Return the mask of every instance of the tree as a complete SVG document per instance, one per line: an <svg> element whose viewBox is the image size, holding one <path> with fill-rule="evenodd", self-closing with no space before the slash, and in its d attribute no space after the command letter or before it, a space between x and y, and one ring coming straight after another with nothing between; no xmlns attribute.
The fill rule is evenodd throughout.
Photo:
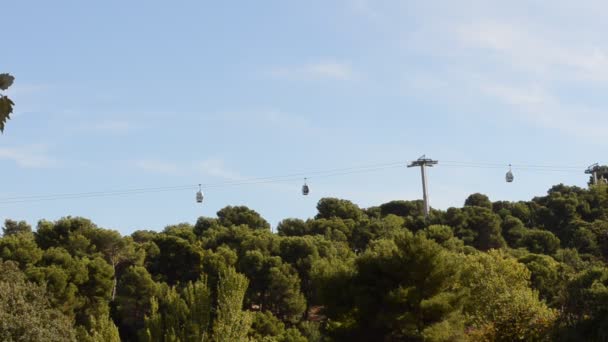
<svg viewBox="0 0 608 342"><path fill-rule="evenodd" d="M523 247L527 248L530 252L535 253L540 253L550 255L554 254L560 246L560 240L552 233L548 231L536 229L531 229L525 231L523 235L516 245L518 247Z"/></svg>
<svg viewBox="0 0 608 342"><path fill-rule="evenodd" d="M286 322L293 323L297 323L301 318L306 309L306 300L304 296L300 291L300 279L297 274L289 264L283 264L269 269L269 286L267 294L268 295L266 308L272 312L279 318Z"/></svg>
<svg viewBox="0 0 608 342"><path fill-rule="evenodd" d="M252 318L252 325L249 334L249 338L255 341L261 341L265 338L269 338L277 339L284 334L285 330L285 324L280 320L274 316L271 312L267 311L262 311L258 312L254 312Z"/></svg>
<svg viewBox="0 0 608 342"><path fill-rule="evenodd" d="M572 276L572 272L570 268L560 263L551 257L543 254L528 254L518 259L518 261L524 264L531 271L531 284L533 288L539 291L540 298L555 307L559 307L562 302L568 278Z"/></svg>
<svg viewBox="0 0 608 342"><path fill-rule="evenodd" d="M42 258L35 266L31 266L25 271L29 279L37 283L46 285L48 298L51 304L60 310L71 319L75 319L76 313L83 308L85 304L85 300L79 293L79 287L89 280L89 274L87 264L88 259L84 260L70 255L63 247L52 247L44 251Z"/></svg>
<svg viewBox="0 0 608 342"><path fill-rule="evenodd" d="M317 207L318 213L315 218L317 219L322 218L329 219L333 218L350 219L357 221L364 217L364 213L358 206L354 204L350 201L341 199L333 198L323 198L318 202Z"/></svg>
<svg viewBox="0 0 608 342"><path fill-rule="evenodd" d="M6 96L0 93L0 132L4 133L5 124L8 119L10 119L10 115L13 111L14 104L12 100ZM5 73L0 74L0 90L6 90L12 85L14 81L14 77L12 75Z"/></svg>
<svg viewBox="0 0 608 342"><path fill-rule="evenodd" d="M156 278L167 282L168 284L173 285L179 282L183 282L194 281L198 279L203 269L203 250L195 244L193 244L179 237L162 234L155 237L154 242L159 247L159 253L149 259L150 267L150 271Z"/></svg>
<svg viewBox="0 0 608 342"><path fill-rule="evenodd" d="M352 233L355 226L355 221L351 219L341 219L337 217L330 218L318 218L314 220L308 220L307 223L308 228L307 228L311 235L322 235L329 240L347 242L351 241Z"/></svg>
<svg viewBox="0 0 608 342"><path fill-rule="evenodd" d="M8 219L6 219L4 225L2 229L3 233L3 236L14 235L24 233L31 233L32 231L31 226L24 221L19 221L19 222Z"/></svg>
<svg viewBox="0 0 608 342"><path fill-rule="evenodd" d="M309 235L310 233L307 226L306 222L300 219L286 219L278 223L277 228L278 234L281 236L300 236Z"/></svg>
<svg viewBox="0 0 608 342"><path fill-rule="evenodd" d="M236 272L233 268L229 268L220 275L218 286L217 311L217 315L213 323L213 340L217 342L224 342L243 341L247 335L252 323L252 317L251 313L242 310L244 296L248 285L248 281L246 277Z"/></svg>
<svg viewBox="0 0 608 342"><path fill-rule="evenodd" d="M475 206L482 207L490 209L492 209L492 203L487 196L479 193L474 193L476 194L471 194L465 201L464 205L467 206Z"/></svg>
<svg viewBox="0 0 608 342"><path fill-rule="evenodd" d="M218 219L206 217L202 216L198 218L196 223L193 229L193 231L197 236L201 236L204 232L213 227L219 225L218 220Z"/></svg>
<svg viewBox="0 0 608 342"><path fill-rule="evenodd" d="M109 303L112 297L112 293L114 276L114 270L103 258L99 257L94 258L84 258L84 262L87 270L88 276L86 281L78 287L78 291L84 302L82 309L77 312L76 320L77 324L90 325L89 317L102 317L108 310Z"/></svg>
<svg viewBox="0 0 608 342"><path fill-rule="evenodd" d="M257 229L270 230L270 224L260 216L260 214L255 211L244 206L228 206L217 212L218 219L220 224L227 227L234 225L245 225L252 229Z"/></svg>
<svg viewBox="0 0 608 342"><path fill-rule="evenodd" d="M608 320L608 269L604 267L593 267L582 272L575 277L567 286L567 295L565 308L563 316L564 331L574 340L599 341L604 341L608 339L608 326L605 324Z"/></svg>
<svg viewBox="0 0 608 342"><path fill-rule="evenodd" d="M78 334L78 341L91 342L120 342L119 330L112 320L109 314L104 314L97 317L89 317L89 321L91 322L91 327L88 331L85 329L79 329Z"/></svg>
<svg viewBox="0 0 608 342"><path fill-rule="evenodd" d="M194 227L188 223L179 223L181 224L171 225L167 226L162 232L168 235L176 236L188 241L188 242L193 243L197 240L197 236L194 231Z"/></svg>
<svg viewBox="0 0 608 342"><path fill-rule="evenodd" d="M380 208L381 216L383 217L391 214L403 217L413 216L416 217L424 215L424 202L420 200L415 201L393 201L382 204L379 208Z"/></svg>
<svg viewBox="0 0 608 342"><path fill-rule="evenodd" d="M446 214L446 223L454 228L456 236L461 239L467 244L471 245L476 248L483 251L505 247L506 243L501 233L501 225L500 217L489 209L484 207L476 206L467 206L462 209L450 208Z"/></svg>
<svg viewBox="0 0 608 342"><path fill-rule="evenodd" d="M463 338L463 318L460 314L460 292L457 285L458 264L452 261L454 257L435 242L426 238L423 234L413 234L406 231L392 239L385 239L373 241L368 249L357 259L355 273L339 272L331 276L323 295L326 308L325 312L330 320L329 330L331 335L338 340L377 340L392 341L457 340Z"/></svg>
<svg viewBox="0 0 608 342"><path fill-rule="evenodd" d="M92 248L90 239L88 238L97 227L88 219L80 217L64 217L57 221L51 222L43 220L39 222L35 233L36 241L39 247L46 249L52 247L64 247L71 255L78 256L86 256L90 255L95 251Z"/></svg>
<svg viewBox="0 0 608 342"><path fill-rule="evenodd" d="M113 316L118 324L122 338L128 340L135 340L137 336L137 331L143 327L144 323L144 318L151 310L152 302L152 298L157 297L159 289L158 284L154 282L151 276L145 268L141 266L130 266L119 279L116 296L114 304Z"/></svg>
<svg viewBox="0 0 608 342"><path fill-rule="evenodd" d="M539 300L538 293L529 288L530 271L522 264L498 250L493 250L486 253L479 252L472 255L464 256L462 261L463 269L459 282L467 289L468 295L465 300L464 311L468 318L469 329L474 340L495 341L538 341L549 340L550 334L558 314Z"/></svg>
<svg viewBox="0 0 608 342"><path fill-rule="evenodd" d="M521 220L509 214L504 216L501 224L501 229L504 237L509 246L514 247L518 246L520 241L526 233L527 230Z"/></svg>
<svg viewBox="0 0 608 342"><path fill-rule="evenodd" d="M355 251L364 251L372 240L383 238L390 238L403 230L405 223L405 219L399 216L393 214L389 214L381 218L373 218L359 221L353 229L352 236L348 241Z"/></svg>
<svg viewBox="0 0 608 342"><path fill-rule="evenodd" d="M211 314L211 294L207 284L206 276L193 283L191 282L181 289L175 286L172 287L164 286L160 298L152 298L151 312L144 320L144 328L140 333L140 339L147 341L170 341L193 342L204 341L209 334L209 329Z"/></svg>
<svg viewBox="0 0 608 342"><path fill-rule="evenodd" d="M140 340L147 341L163 341L196 342L209 340L216 341L245 341L251 325L253 316L250 312L242 310L244 296L247 288L248 279L231 268L226 268L220 275L217 285L217 302L212 305L212 295L211 290L207 283L207 277L203 275L195 282L189 282L183 287L162 285L161 296L152 298L150 312L144 319L144 328L139 332Z"/></svg>
<svg viewBox="0 0 608 342"><path fill-rule="evenodd" d="M448 226L444 225L430 225L429 227L425 228L422 232L427 238L433 240L439 244L443 247L451 251L458 252L463 250L464 246L463 241L459 239L454 236L452 228Z"/></svg>
<svg viewBox="0 0 608 342"><path fill-rule="evenodd" d="M308 302L312 299L314 290L312 286L312 281L311 277L312 267L315 261L320 258L318 250L313 237L309 236L307 237L289 237L281 239L279 251L282 260L293 266L296 270L300 279L300 286Z"/></svg>
<svg viewBox="0 0 608 342"><path fill-rule="evenodd" d="M103 229L94 229L89 236L92 245L96 247L94 248L101 253L106 261L111 265L114 273L114 277L111 297L114 301L116 291L117 279L120 271L125 268L122 264L129 264L133 265L143 263L143 253L138 253L136 250L132 240L130 237L123 238L118 231Z"/></svg>
<svg viewBox="0 0 608 342"><path fill-rule="evenodd" d="M0 261L0 341L76 341L75 332L68 318L59 311L51 306L47 299L44 287L28 281L14 262L6 261Z"/></svg>
<svg viewBox="0 0 608 342"><path fill-rule="evenodd" d="M0 239L0 259L17 261L22 269L24 269L29 265L34 264L39 261L42 256L43 252L37 245L32 235L30 234L10 234Z"/></svg>

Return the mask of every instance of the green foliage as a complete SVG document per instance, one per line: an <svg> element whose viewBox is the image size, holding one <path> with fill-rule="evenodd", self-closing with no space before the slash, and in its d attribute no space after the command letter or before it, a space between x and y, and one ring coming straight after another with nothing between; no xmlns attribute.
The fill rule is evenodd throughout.
<svg viewBox="0 0 608 342"><path fill-rule="evenodd" d="M447 212L445 220L447 224L453 228L457 237L463 240L464 242L480 250L485 251L492 249L505 247L506 243L502 235L500 217L487 208L476 206L467 206L462 209L450 208Z"/></svg>
<svg viewBox="0 0 608 342"><path fill-rule="evenodd" d="M0 340L5 341L76 341L76 334L68 318L59 311L51 306L47 299L44 287L31 282L27 281L25 275L20 271L15 263L8 261L4 262L0 261Z"/></svg>
<svg viewBox="0 0 608 342"><path fill-rule="evenodd" d="M22 234L30 234L32 231L31 227L27 222L23 221L19 221L19 222L8 219L6 219L4 225L2 229L3 233L3 236Z"/></svg>
<svg viewBox="0 0 608 342"><path fill-rule="evenodd" d="M527 229L519 218L506 214L503 218L501 224L501 229L506 241L510 246L514 247L519 245L520 241L526 233Z"/></svg>
<svg viewBox="0 0 608 342"><path fill-rule="evenodd" d="M91 323L91 327L88 331L81 327L77 332L78 336L78 341L89 342L120 342L119 330L111 319L111 317L107 314L97 316L100 318L90 317L88 318Z"/></svg>
<svg viewBox="0 0 608 342"><path fill-rule="evenodd" d="M427 238L433 240L445 248L452 251L463 251L464 245L462 241L454 236L452 229L448 226L444 225L430 225L429 227L425 228L422 232Z"/></svg>
<svg viewBox="0 0 608 342"><path fill-rule="evenodd" d="M66 217L54 222L41 220L33 234L28 223L6 220L0 240L0 298L4 304L0 304L0 340L26 327L43 340L118 341L118 331L122 341L327 341L331 340L434 341L484 341L607 340L608 304L608 186L594 186L588 189L556 185L545 195L526 202L490 202L486 195L472 194L462 208L432 210L429 221L422 216L422 201L395 201L364 209L349 201L332 198L320 199L315 219L286 219L277 226L278 234L271 233L268 223L258 213L246 207L227 207L219 211L217 218L199 217L195 225L184 223L168 226L161 232L140 230L125 238L116 231L100 228L85 218Z"/></svg>
<svg viewBox="0 0 608 342"><path fill-rule="evenodd" d="M158 279L166 282L172 285L178 282L183 282L194 281L198 279L203 270L203 250L195 244L189 242L180 237L160 234L155 237L153 242L158 246L159 253L149 258L149 264L150 272Z"/></svg>
<svg viewBox="0 0 608 342"><path fill-rule="evenodd" d="M343 220L349 219L357 221L365 216L364 212L357 206L351 202L347 200L338 199L334 198L323 198L318 202L317 207L318 213L315 218L318 219L322 218L329 219L334 218L345 219Z"/></svg>
<svg viewBox="0 0 608 342"><path fill-rule="evenodd" d="M536 229L531 229L525 231L523 235L515 245L519 247L523 247L527 248L530 252L534 253L538 253L550 255L554 254L560 246L560 240L552 233L548 231Z"/></svg>
<svg viewBox="0 0 608 342"><path fill-rule="evenodd" d="M476 194L471 194L465 201L464 206L474 206L483 207L488 209L492 209L492 203L487 196L479 193L474 193Z"/></svg>
<svg viewBox="0 0 608 342"><path fill-rule="evenodd" d="M562 302L568 278L574 272L571 268L558 262L550 256L539 254L529 254L519 258L518 261L526 266L531 273L531 284L533 288L539 291L540 298L557 307Z"/></svg>
<svg viewBox="0 0 608 342"><path fill-rule="evenodd" d="M198 236L194 232L194 227L188 223L179 223L181 224L166 226L163 232L164 233L171 236L176 236L181 238L191 243L195 242Z"/></svg>
<svg viewBox="0 0 608 342"><path fill-rule="evenodd" d="M143 327L144 318L151 310L152 302L152 298L157 296L159 291L159 285L155 283L150 274L143 266L130 266L124 273L119 280L115 301L114 317L118 324L121 334L125 339L134 340L137 335L137 331Z"/></svg>
<svg viewBox="0 0 608 342"><path fill-rule="evenodd" d="M32 235L25 233L23 234L9 234L0 239L0 259L16 261L19 264L21 268L25 268L29 264L34 264L41 259L43 252L37 245Z"/></svg>
<svg viewBox="0 0 608 342"><path fill-rule="evenodd" d="M394 215L402 217L414 216L415 217L424 215L424 205L423 201L393 201L386 203L382 204L379 208L382 217L389 215Z"/></svg>
<svg viewBox="0 0 608 342"><path fill-rule="evenodd" d="M58 247L53 247L44 251L42 258L37 265L28 267L26 272L29 278L39 284L45 284L50 302L64 313L73 319L77 311L84 307L84 299L79 294L79 287L89 280L88 270L84 260L71 256L64 248Z"/></svg>
<svg viewBox="0 0 608 342"><path fill-rule="evenodd" d="M219 224L217 219L213 218L203 217L199 217L193 229L193 231L197 236L201 236L206 231L213 227L218 225Z"/></svg>
<svg viewBox="0 0 608 342"><path fill-rule="evenodd" d="M463 257L463 269L460 282L468 291L464 306L464 312L467 316L467 324L471 326L471 335L490 341L547 341L557 314L538 299L538 293L529 288L530 273L526 267L502 252L493 250L486 253L480 253Z"/></svg>
<svg viewBox="0 0 608 342"><path fill-rule="evenodd" d="M249 333L249 337L255 341L263 340L265 338L269 338L277 339L284 334L285 330L285 324L280 320L274 316L271 312L267 311L261 312L254 312L252 318L252 323L251 328Z"/></svg>
<svg viewBox="0 0 608 342"><path fill-rule="evenodd" d="M405 219L394 214L390 214L381 218L374 218L358 222L352 231L352 236L350 239L350 244L355 251L364 251L372 240L383 238L390 238L403 230L405 225Z"/></svg>
<svg viewBox="0 0 608 342"><path fill-rule="evenodd" d="M335 279L328 285L342 284L325 290L326 313L332 322L328 328L333 336L341 340L352 338L362 340L423 340L425 336L437 336L441 330L451 339L455 339L462 334L462 318L459 313L461 296L455 282L458 270L457 264L451 262L454 258L433 241L429 240L422 234L414 235L406 231L391 240L376 240L356 261L355 273L341 272L334 275ZM373 297L368 293L375 293Z"/></svg>
<svg viewBox="0 0 608 342"><path fill-rule="evenodd" d="M567 286L567 296L565 308L563 315L563 326L565 333L572 339L594 341L603 341L608 339L608 326L605 324L608 320L608 269L604 267L593 267L582 272L575 277Z"/></svg>
<svg viewBox="0 0 608 342"><path fill-rule="evenodd" d="M320 342L324 340L323 335L321 331L321 327L319 322L308 321L304 321L299 324L300 333L305 337L307 341L312 342Z"/></svg>
<svg viewBox="0 0 608 342"><path fill-rule="evenodd" d="M10 115L13 111L14 104L12 100L6 96L0 94L0 132L4 132L5 125L7 120L10 119ZM12 75L5 73L0 74L0 90L6 90L12 85L14 81L14 77Z"/></svg>
<svg viewBox="0 0 608 342"><path fill-rule="evenodd" d="M286 219L278 223L277 229L279 236L300 236L309 235L310 233L307 226L306 222L300 219Z"/></svg>
<svg viewBox="0 0 608 342"><path fill-rule="evenodd" d="M112 297L112 292L114 281L114 271L112 267L100 257L96 257L91 259L85 258L84 262L87 270L88 278L83 284L79 286L79 293L83 298L84 304L82 310L78 311L76 317L77 323L84 324L90 324L87 322L89 317L98 317L107 312L108 303Z"/></svg>
<svg viewBox="0 0 608 342"><path fill-rule="evenodd" d="M218 287L217 312L217 316L213 323L213 340L217 342L222 342L243 341L245 338L252 324L252 314L246 311L242 311L243 300L248 285L248 281L246 277L237 273L233 268L229 268L220 275Z"/></svg>
<svg viewBox="0 0 608 342"><path fill-rule="evenodd" d="M266 303L266 308L282 319L287 322L295 323L299 321L306 308L306 301L304 296L300 291L300 280L297 274L291 266L285 264L270 268L268 277L269 281L268 296Z"/></svg>
<svg viewBox="0 0 608 342"><path fill-rule="evenodd" d="M219 224L228 227L234 225L245 225L252 229L259 229L270 230L270 224L259 215L259 213L244 206L228 206L217 212Z"/></svg>
<svg viewBox="0 0 608 342"><path fill-rule="evenodd" d="M210 319L211 301L210 292L207 286L205 277L195 283L188 283L181 293L177 287L163 287L160 298L153 298L151 304L151 314L144 319L144 328L140 333L140 339L146 341L203 341L208 334L208 328Z"/></svg>

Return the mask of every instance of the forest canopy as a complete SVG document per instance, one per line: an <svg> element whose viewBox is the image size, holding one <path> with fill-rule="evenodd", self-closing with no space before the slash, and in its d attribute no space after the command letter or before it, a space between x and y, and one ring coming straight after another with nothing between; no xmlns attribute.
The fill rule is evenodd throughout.
<svg viewBox="0 0 608 342"><path fill-rule="evenodd" d="M176 223L161 231L139 230L126 237L114 230L102 228L83 217L65 217L56 221L39 221L34 229L25 221L5 220L0 241L0 340L98 341L537 341L608 340L608 186L602 184L586 189L558 184L550 189L546 195L520 202L492 201L485 195L475 193L463 200L463 207L432 211L425 220L421 201L395 201L364 209L345 199L325 198L318 201L316 217L306 220L288 218L279 223L275 234L260 213L243 206L229 206L220 210L215 217L200 217L193 223Z"/></svg>

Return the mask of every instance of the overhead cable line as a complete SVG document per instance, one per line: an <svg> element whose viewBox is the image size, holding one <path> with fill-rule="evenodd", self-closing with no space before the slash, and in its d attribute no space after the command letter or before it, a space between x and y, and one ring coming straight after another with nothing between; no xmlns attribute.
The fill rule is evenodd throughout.
<svg viewBox="0 0 608 342"><path fill-rule="evenodd" d="M0 204L23 203L29 202L63 200L102 197L133 195L151 193L190 190L202 187L204 189L215 189L227 187L300 181L304 176L307 180L314 179L332 177L354 174L368 173L404 167L415 161L395 161L391 162L365 165L342 168L308 171L273 176L238 179L216 183L188 184L172 186L138 188L72 193L66 193L42 195L17 196L0 198ZM502 169L512 166L516 170L521 171L545 173L552 172L578 173L583 167L568 165L542 165L520 164L507 164L483 162L459 161L442 161L441 166L457 168Z"/></svg>
<svg viewBox="0 0 608 342"><path fill-rule="evenodd" d="M225 182L205 184L196 184L161 187L139 188L105 191L98 191L75 193L70 193L43 195L20 196L0 198L0 204L18 203L44 201L101 197L131 195L149 193L187 190L191 190L201 185L204 189L248 185L289 182L300 180L301 178L295 176L312 174L315 176L307 178L322 178L353 174L372 172L392 168L397 168L405 166L403 162L399 162L393 163L375 164L366 166L315 171L303 173L296 173L282 176L262 177Z"/></svg>

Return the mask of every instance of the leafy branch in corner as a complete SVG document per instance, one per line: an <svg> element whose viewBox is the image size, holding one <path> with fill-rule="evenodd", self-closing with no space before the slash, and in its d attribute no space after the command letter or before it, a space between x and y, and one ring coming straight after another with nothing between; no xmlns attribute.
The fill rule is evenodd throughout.
<svg viewBox="0 0 608 342"><path fill-rule="evenodd" d="M0 93L0 132L3 133L6 121L10 119L10 115L13 111L14 102L6 96ZM12 75L5 73L0 74L0 90L5 90L9 88L14 82L14 78Z"/></svg>

